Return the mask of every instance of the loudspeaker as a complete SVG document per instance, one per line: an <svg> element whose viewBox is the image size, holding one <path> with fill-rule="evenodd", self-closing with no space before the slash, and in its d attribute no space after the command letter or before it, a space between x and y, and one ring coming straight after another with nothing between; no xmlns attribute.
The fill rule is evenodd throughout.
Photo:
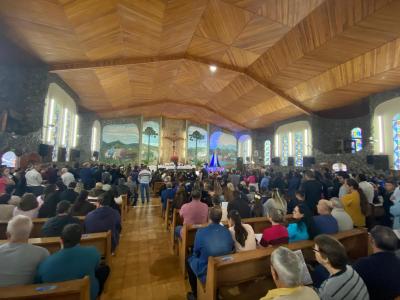
<svg viewBox="0 0 400 300"><path fill-rule="evenodd" d="M52 160L53 150L53 146L51 145L44 144L40 144L38 148L38 152L42 159L42 162L51 162Z"/></svg>
<svg viewBox="0 0 400 300"><path fill-rule="evenodd" d="M274 157L271 159L272 165L276 166L280 166L280 157Z"/></svg>
<svg viewBox="0 0 400 300"><path fill-rule="evenodd" d="M237 157L236 164L236 169L241 170L243 169L243 158L241 157Z"/></svg>
<svg viewBox="0 0 400 300"><path fill-rule="evenodd" d="M367 164L373 165L374 169L379 170L389 170L389 159L388 155L368 155L367 158Z"/></svg>
<svg viewBox="0 0 400 300"><path fill-rule="evenodd" d="M310 157L304 156L303 159L303 166L307 168L312 167L313 164L314 166L315 162L315 157L308 156Z"/></svg>
<svg viewBox="0 0 400 300"><path fill-rule="evenodd" d="M62 147L60 147L58 148L57 161L60 162L65 162L66 160L66 148Z"/></svg>
<svg viewBox="0 0 400 300"><path fill-rule="evenodd" d="M294 167L294 157L288 157L288 166L292 167L293 165Z"/></svg>
<svg viewBox="0 0 400 300"><path fill-rule="evenodd" d="M70 161L78 161L80 157L80 150L75 149L71 149L70 152Z"/></svg>

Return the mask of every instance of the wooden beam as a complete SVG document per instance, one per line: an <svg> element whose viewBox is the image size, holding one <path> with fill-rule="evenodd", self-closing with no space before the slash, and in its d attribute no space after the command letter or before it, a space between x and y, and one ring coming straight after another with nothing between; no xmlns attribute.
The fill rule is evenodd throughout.
<svg viewBox="0 0 400 300"><path fill-rule="evenodd" d="M127 110L144 107L152 106L162 104L171 104L187 106L203 109L218 116L233 124L237 127L243 129L250 129L227 116L224 115L214 109L211 108L205 105L192 103L182 102L174 100L170 100L166 99L163 100L151 101L143 102L139 102L131 105L118 107L112 109L112 113L116 113L120 111ZM106 113L110 113L110 109L105 109L103 110L98 110L95 112L99 114Z"/></svg>

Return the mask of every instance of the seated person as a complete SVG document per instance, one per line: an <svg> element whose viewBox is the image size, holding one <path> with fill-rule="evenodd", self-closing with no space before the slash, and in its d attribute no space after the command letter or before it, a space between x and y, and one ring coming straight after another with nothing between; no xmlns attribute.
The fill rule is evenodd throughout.
<svg viewBox="0 0 400 300"><path fill-rule="evenodd" d="M80 225L80 221L78 218L71 216L70 211L71 205L69 201L63 200L57 204L56 212L56 216L51 218L46 221L42 227L41 232L42 237L49 237L60 236L64 227L69 224L76 224Z"/></svg>
<svg viewBox="0 0 400 300"><path fill-rule="evenodd" d="M85 216L90 212L96 208L96 206L92 203L88 201L88 191L84 190L83 189L75 201L71 208L71 215L76 216Z"/></svg>
<svg viewBox="0 0 400 300"><path fill-rule="evenodd" d="M260 245L266 247L270 245L286 244L289 240L287 227L281 225L284 221L285 216L283 211L272 208L271 207L268 218L272 225L271 227L264 229L261 241L260 240Z"/></svg>
<svg viewBox="0 0 400 300"><path fill-rule="evenodd" d="M166 189L164 189L161 193L162 212L162 217L166 216L165 215L165 212L168 200L173 200L175 195L175 191L172 186L172 183L170 182L169 181L166 185Z"/></svg>
<svg viewBox="0 0 400 300"><path fill-rule="evenodd" d="M40 262L44 260L50 254L46 249L28 243L29 236L33 227L32 220L26 216L19 215L14 217L8 222L7 229L7 236L8 242L4 244L0 245L0 287L19 285L33 284L36 270Z"/></svg>
<svg viewBox="0 0 400 300"><path fill-rule="evenodd" d="M331 214L336 220L338 224L338 228L339 232L350 230L354 228L354 226L353 221L349 214L345 211L342 202L338 199L340 198L331 198L330 201L333 208Z"/></svg>
<svg viewBox="0 0 400 300"><path fill-rule="evenodd" d="M235 210L231 210L228 215L229 230L232 236L232 238L235 244L235 248L236 252L246 251L251 250L255 250L257 245L255 236L253 228L248 224L241 223L241 219L239 213ZM222 213L222 208L221 211Z"/></svg>
<svg viewBox="0 0 400 300"><path fill-rule="evenodd" d="M89 191L89 196L92 197L96 198L105 192L103 190L103 186L102 182L97 182L94 188Z"/></svg>
<svg viewBox="0 0 400 300"><path fill-rule="evenodd" d="M192 198L192 201L183 205L182 206L179 212L180 216L183 220L183 224L187 224L191 225L196 224L203 224L207 222L208 211L208 207L206 203L201 202L201 191L197 189L194 189L191 194ZM175 231L175 236L180 237L182 226L176 226Z"/></svg>
<svg viewBox="0 0 400 300"><path fill-rule="evenodd" d="M62 192L60 193L59 198L60 200L64 200L69 201L72 205L76 199L79 195L78 193L73 190L76 188L76 182L71 182L68 186L68 188Z"/></svg>
<svg viewBox="0 0 400 300"><path fill-rule="evenodd" d="M197 291L197 278L205 284L207 271L208 257L213 256L220 256L232 253L234 246L234 242L228 229L220 225L220 223L222 216L222 211L218 206L210 208L209 215L210 223L207 227L198 229L195 238L193 251L193 255L188 260L188 273L189 281L192 291L187 296L188 299L196 299Z"/></svg>
<svg viewBox="0 0 400 300"><path fill-rule="evenodd" d="M269 290L266 296L259 300L318 300L319 298L315 291L311 288L307 287L302 284L303 274L303 263L299 256L290 249L283 247L279 247L272 252L271 257L271 273L274 281L277 287L276 289Z"/></svg>
<svg viewBox="0 0 400 300"><path fill-rule="evenodd" d="M293 213L293 217L297 222L289 224L288 227L289 243L297 241L306 240L314 238L317 234L316 227L310 210L306 204L299 204L294 208Z"/></svg>
<svg viewBox="0 0 400 300"><path fill-rule="evenodd" d="M22 215L26 216L32 219L38 217L39 212L40 208L43 203L39 196L37 199L34 194L30 193L25 193L22 197L20 202L18 206L14 208L13 215L13 216Z"/></svg>
<svg viewBox="0 0 400 300"><path fill-rule="evenodd" d="M6 204L0 204L0 221L4 221L8 222L13 216L13 212L15 208L15 206L14 205Z"/></svg>
<svg viewBox="0 0 400 300"><path fill-rule="evenodd" d="M54 217L56 214L56 209L57 205L60 201L59 195L56 184L50 184L45 187L43 195L40 196L40 199L44 201L40 208L38 216L40 218L47 218Z"/></svg>
<svg viewBox="0 0 400 300"><path fill-rule="evenodd" d="M82 231L80 226L76 224L68 224L63 230L61 236L62 249L48 257L39 265L36 276L36 283L47 283L65 281L83 278L85 276L90 276L90 289L91 299L95 300L100 293L109 273L109 266L104 266L99 268L100 262L100 254L94 246L88 247L83 247L79 245L82 235Z"/></svg>
<svg viewBox="0 0 400 300"><path fill-rule="evenodd" d="M237 210L239 213L241 218L251 218L251 209L249 203L248 203L246 194L242 192L234 191L233 194L233 200L229 202L228 203L228 208L227 206L228 215L231 210Z"/></svg>
<svg viewBox="0 0 400 300"><path fill-rule="evenodd" d="M104 193L98 197L97 204L99 207L89 213L86 217L84 223L85 232L88 233L106 232L111 229L112 251L114 251L119 242L119 236L122 228L121 225L121 219L120 215L117 210L110 207L110 203L114 202L113 195L110 193Z"/></svg>
<svg viewBox="0 0 400 300"><path fill-rule="evenodd" d="M346 250L342 244L334 238L325 234L318 235L314 240L315 244L314 250L316 260L328 271L330 276L321 285L318 291L319 296L323 300L339 299L348 300L368 300L369 296L367 288L364 282L356 271L354 271L352 267L347 265L348 260Z"/></svg>
<svg viewBox="0 0 400 300"><path fill-rule="evenodd" d="M354 263L353 267L364 281L368 289L371 300L388 300L400 296L400 259L396 256L395 251L397 248L398 239L392 229L388 227L377 225L370 232L372 250L373 254L367 257L360 258Z"/></svg>
<svg viewBox="0 0 400 300"><path fill-rule="evenodd" d="M118 195L119 196L124 195L128 195L130 192L130 190L126 183L124 178L119 178L118 181L118 185L116 187Z"/></svg>
<svg viewBox="0 0 400 300"><path fill-rule="evenodd" d="M327 200L323 199L318 202L317 209L319 215L314 217L313 216L317 231L321 234L334 234L338 232L338 224L335 218L331 215L332 207L330 206L330 202Z"/></svg>

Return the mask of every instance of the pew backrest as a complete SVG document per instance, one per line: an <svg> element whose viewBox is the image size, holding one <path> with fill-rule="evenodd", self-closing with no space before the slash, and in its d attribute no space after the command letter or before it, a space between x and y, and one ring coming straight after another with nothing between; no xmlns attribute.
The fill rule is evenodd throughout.
<svg viewBox="0 0 400 300"><path fill-rule="evenodd" d="M62 282L29 285L8 287L4 287L0 288L0 299L15 300L29 299L52 300L90 300L90 284L89 277L86 276L82 279L73 280Z"/></svg>
<svg viewBox="0 0 400 300"><path fill-rule="evenodd" d="M216 291L219 287L236 285L240 283L247 282L262 277L270 277L270 256L272 252L276 247L270 247L237 253L220 257L209 257L206 283L204 287L201 283L198 289L198 299L201 300L205 299L210 300L216 299ZM368 234L366 229L355 229L348 231L332 235L336 238L345 246L349 258L354 260L368 255ZM315 242L307 240L283 245L293 250L302 250L305 260L314 260L314 254L312 250Z"/></svg>
<svg viewBox="0 0 400 300"><path fill-rule="evenodd" d="M49 218L34 218L36 219L32 219L33 225L33 227L30 235L32 238L36 238L41 237L41 231L44 224L48 219ZM0 221L0 240L6 239L7 238L6 233L8 221ZM80 220L82 227L84 222L85 217L81 216L78 216L80 217L76 217Z"/></svg>

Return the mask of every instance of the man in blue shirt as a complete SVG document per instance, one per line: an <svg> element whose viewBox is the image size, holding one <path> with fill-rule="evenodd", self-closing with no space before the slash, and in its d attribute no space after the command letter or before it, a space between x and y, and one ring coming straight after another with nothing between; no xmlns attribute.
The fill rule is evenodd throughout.
<svg viewBox="0 0 400 300"><path fill-rule="evenodd" d="M320 234L334 234L338 233L338 225L337 221L331 214L333 208L332 207L330 201L323 199L322 199L318 202L317 209L319 215L313 217L317 230Z"/></svg>
<svg viewBox="0 0 400 300"><path fill-rule="evenodd" d="M39 265L36 276L36 283L45 283L65 281L83 278L85 276L90 276L91 292L91 299L94 300L96 299L109 273L109 266L104 266L98 269L100 262L100 254L95 247L81 247L79 244L82 234L81 227L76 224L69 224L62 230L61 241L64 248L48 257ZM99 283L98 277L101 281Z"/></svg>
<svg viewBox="0 0 400 300"><path fill-rule="evenodd" d="M222 211L220 207L211 207L209 214L209 219L211 222L207 227L199 229L196 234L193 251L193 255L188 260L188 273L189 281L191 286L192 292L187 295L187 299L196 299L197 291L197 279L198 277L203 284L206 280L207 271L208 257L213 256L220 256L232 253L234 247L234 243L231 235L228 229L221 225L220 224L222 216Z"/></svg>

